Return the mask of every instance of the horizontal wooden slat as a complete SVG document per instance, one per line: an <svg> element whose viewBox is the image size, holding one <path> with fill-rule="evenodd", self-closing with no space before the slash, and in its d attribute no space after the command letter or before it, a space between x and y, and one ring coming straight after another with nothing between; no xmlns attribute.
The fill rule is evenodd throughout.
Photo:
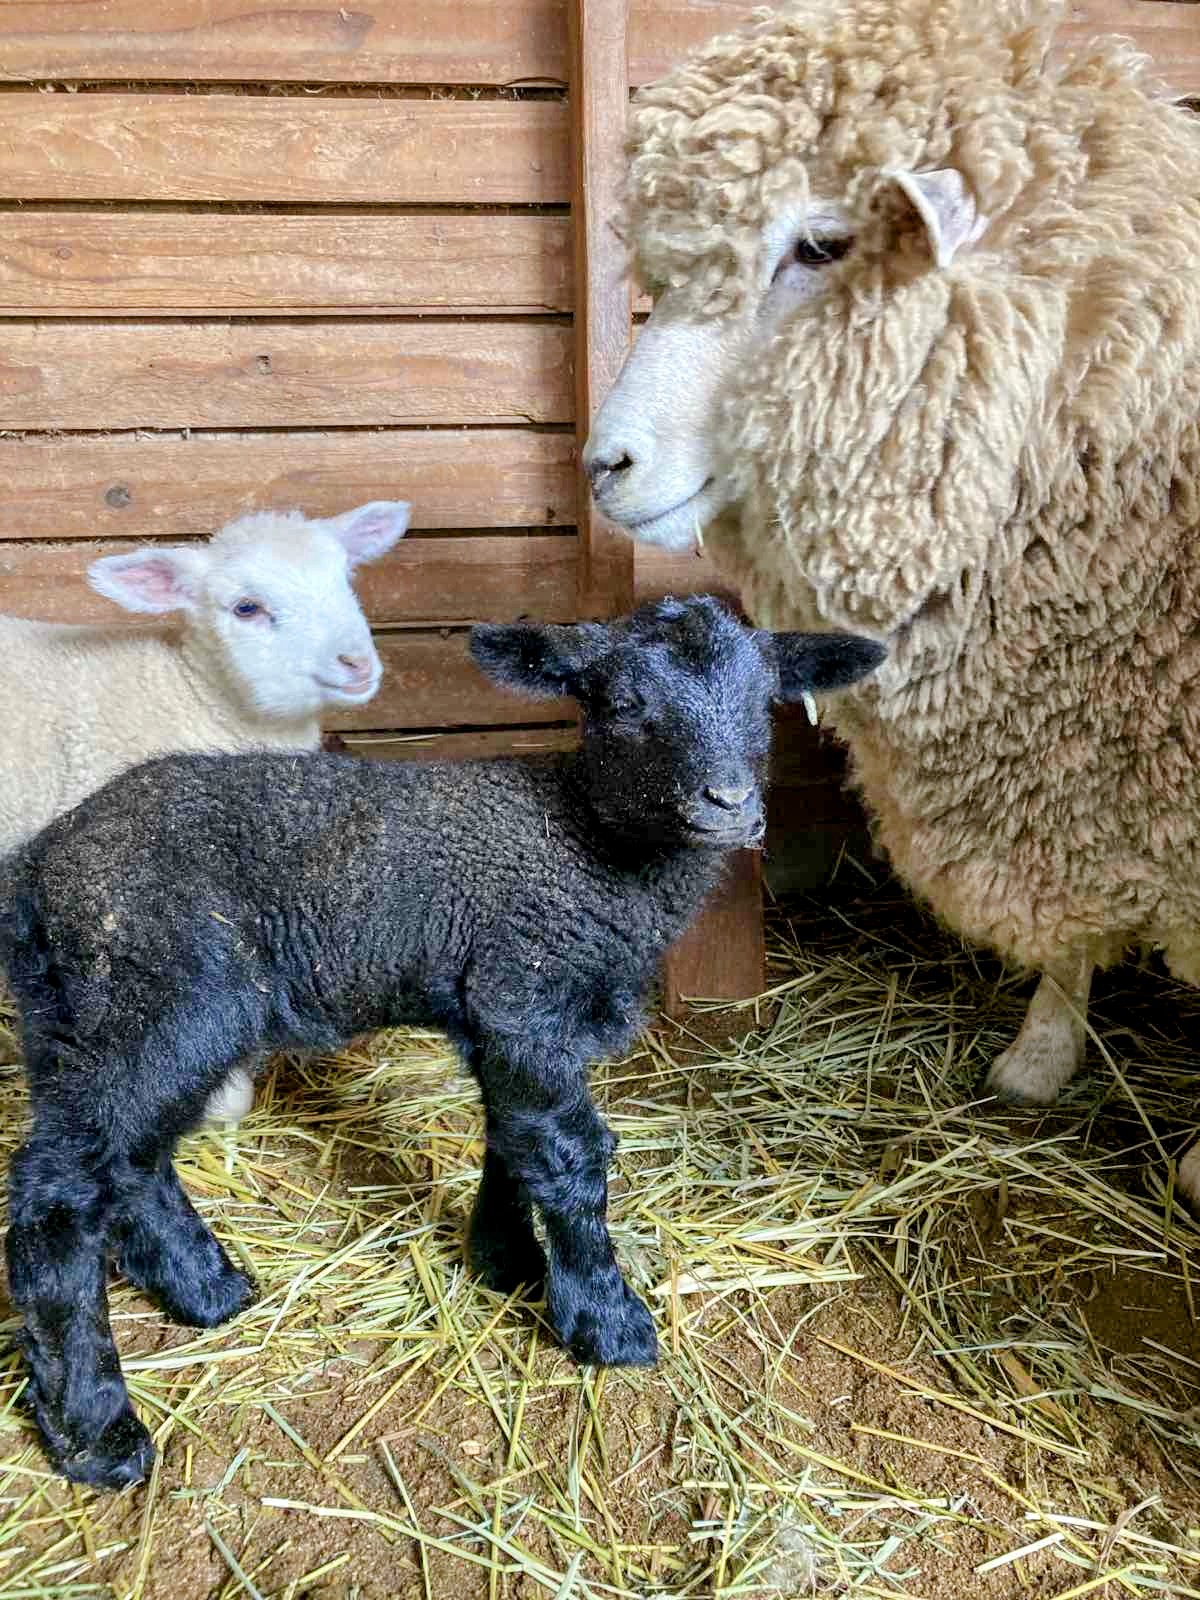
<svg viewBox="0 0 1200 1600"><path fill-rule="evenodd" d="M695 593L715 593L731 603L736 601L734 589L717 571L710 560L700 551L673 552L645 545L636 545L634 578L636 599L639 603L669 595L680 596Z"/></svg>
<svg viewBox="0 0 1200 1600"><path fill-rule="evenodd" d="M1099 34L1118 34L1129 38L1153 60L1153 74L1179 96L1200 93L1200 7L1191 0L1079 0L1071 6L1069 18L1058 31L1061 44L1078 47Z"/></svg>
<svg viewBox="0 0 1200 1600"><path fill-rule="evenodd" d="M1102 33L1115 33L1131 38L1139 48L1154 57L1157 75L1180 95L1200 92L1200 7L1190 0L1076 0L1058 36L1063 44L1078 45ZM756 10L753 0L635 0L631 7L629 45L631 82L639 85L656 79L672 68L689 51L716 35L743 26Z"/></svg>
<svg viewBox="0 0 1200 1600"><path fill-rule="evenodd" d="M0 314L276 312L566 311L571 303L570 242L565 218L511 215L274 215L94 213L90 212L9 213L0 232Z"/></svg>
<svg viewBox="0 0 1200 1600"><path fill-rule="evenodd" d="M566 106L551 102L369 100L161 94L32 94L0 96L0 198L33 200L224 201L323 203L565 203L569 197Z"/></svg>
<svg viewBox="0 0 1200 1600"><path fill-rule="evenodd" d="M377 498L404 498L413 504L413 526L423 528L572 526L575 512L574 444L570 436L519 430L444 430L423 432L197 435L188 438L139 436L0 439L0 539L39 539L185 537L206 534L246 509L297 506L310 515L328 515Z"/></svg>
<svg viewBox="0 0 1200 1600"><path fill-rule="evenodd" d="M574 615L578 541L571 535L408 538L384 558L359 570L354 583L367 615L374 625L528 619L565 622ZM0 541L0 614L71 623L111 623L123 620L123 614L86 584L85 570L96 557L124 553L135 546L126 541L88 541L70 544ZM156 618L146 617L145 626L157 625Z"/></svg>
<svg viewBox="0 0 1200 1600"><path fill-rule="evenodd" d="M327 725L334 730L475 727L492 724L558 722L573 714L574 702L562 699L532 700L498 687L474 667L467 653L466 632L444 636L438 633L385 635L375 640L385 667L381 689L370 703L329 716Z"/></svg>
<svg viewBox="0 0 1200 1600"><path fill-rule="evenodd" d="M6 324L0 337L0 429L58 429L386 425L433 423L568 423L573 415L571 329L550 323L444 322L422 323L158 323L109 325L58 321Z"/></svg>
<svg viewBox="0 0 1200 1600"><path fill-rule="evenodd" d="M0 79L17 82L59 79L258 82L467 83L565 82L566 72L565 0L451 0L410 4L395 0L370 12L324 0L311 0L282 14L253 0L169 0L11 0L0 8ZM1067 39L1120 31L1154 54L1164 77L1180 94L1200 89L1200 44L1196 37L1196 7L1185 0L1078 0L1065 31ZM696 45L747 20L754 0L632 0L629 31L630 81L640 84L660 76Z"/></svg>
<svg viewBox="0 0 1200 1600"><path fill-rule="evenodd" d="M369 7L330 0L310 0L282 9L251 0L72 0L11 0L0 9L0 75L7 79L303 81L501 84L562 79L565 54L565 18L562 0L392 0Z"/></svg>

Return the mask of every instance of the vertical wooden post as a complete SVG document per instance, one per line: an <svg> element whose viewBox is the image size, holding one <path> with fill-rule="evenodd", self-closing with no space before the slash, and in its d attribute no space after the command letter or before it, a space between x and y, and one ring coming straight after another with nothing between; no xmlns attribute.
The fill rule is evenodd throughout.
<svg viewBox="0 0 1200 1600"><path fill-rule="evenodd" d="M632 303L626 249L612 226L619 204L628 103L627 0L569 0L575 292L575 374L577 438L582 449L596 411L620 371L630 345ZM758 854L739 852L721 888L695 926L669 953L664 972L664 1006L670 1016L682 1015L685 996L741 1000L762 990L765 970L760 865ZM577 520L580 544L579 617L601 619L627 612L635 601L635 552L633 542L599 515L581 470Z"/></svg>
<svg viewBox="0 0 1200 1600"><path fill-rule="evenodd" d="M613 227L619 201L628 99L627 0L569 0L570 69L575 289L575 377L577 438L582 449L598 407L618 375L630 346L631 297L626 250ZM634 599L634 553L632 541L598 514L580 469L578 523L580 547L579 617L600 620L630 610Z"/></svg>

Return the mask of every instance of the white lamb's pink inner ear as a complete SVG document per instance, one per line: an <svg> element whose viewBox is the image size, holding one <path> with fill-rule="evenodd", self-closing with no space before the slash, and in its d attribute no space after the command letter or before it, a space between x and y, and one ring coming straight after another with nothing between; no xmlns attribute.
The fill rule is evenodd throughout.
<svg viewBox="0 0 1200 1600"><path fill-rule="evenodd" d="M194 601L194 564L186 552L180 552L178 557L143 551L127 557L102 558L89 569L89 581L94 589L128 610L157 613L190 607Z"/></svg>
<svg viewBox="0 0 1200 1600"><path fill-rule="evenodd" d="M989 219L979 214L974 198L961 173L952 167L916 173L898 169L885 169L883 176L896 184L908 198L924 225L936 265L941 268L949 266L959 253L978 240L987 228Z"/></svg>
<svg viewBox="0 0 1200 1600"><path fill-rule="evenodd" d="M373 559L389 550L407 531L410 509L408 502L375 502L330 520L328 524L345 549L351 566Z"/></svg>
<svg viewBox="0 0 1200 1600"><path fill-rule="evenodd" d="M188 598L180 582L178 572L169 562L158 560L145 563L125 574L125 584L139 598L164 608L177 606Z"/></svg>

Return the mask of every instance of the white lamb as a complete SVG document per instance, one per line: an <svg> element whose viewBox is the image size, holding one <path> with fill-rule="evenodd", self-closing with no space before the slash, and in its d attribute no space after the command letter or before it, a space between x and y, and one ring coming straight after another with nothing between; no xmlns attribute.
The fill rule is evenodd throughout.
<svg viewBox="0 0 1200 1600"><path fill-rule="evenodd" d="M377 692L382 668L349 578L355 567L388 551L408 528L409 504L379 500L332 518L311 520L298 513L258 512L233 521L200 546L151 547L94 561L87 572L91 587L130 611L180 615L158 628L136 631L113 626L74 626L0 617L0 854L8 852L124 768L158 754L180 751L318 748L325 709L364 704ZM248 1077L228 1085L209 1115L236 1118L248 1109L253 1089Z"/></svg>

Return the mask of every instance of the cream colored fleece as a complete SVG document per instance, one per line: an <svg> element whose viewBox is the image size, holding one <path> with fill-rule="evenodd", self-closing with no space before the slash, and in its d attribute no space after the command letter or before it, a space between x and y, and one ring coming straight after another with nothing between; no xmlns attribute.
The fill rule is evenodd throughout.
<svg viewBox="0 0 1200 1600"><path fill-rule="evenodd" d="M0 774L0 854L12 848L124 768L156 754L188 750L238 750L254 748L317 748L321 736L316 718L286 723L251 716L230 687L223 695L221 668L192 657L204 648L198 639L180 638L170 625L136 632L121 628L73 627L0 617L0 714L4 719L5 768ZM31 686L53 684L53 695L31 692Z"/></svg>
<svg viewBox="0 0 1200 1600"><path fill-rule="evenodd" d="M741 587L756 621L771 627L840 624L889 637L893 658L871 687L839 697L832 709L882 841L900 874L952 926L1020 962L1044 968L1076 949L1105 962L1136 941L1161 944L1178 975L1200 982L1200 136L1196 120L1153 90L1129 50L1109 42L1048 62L1054 8L967 0L807 0L713 45L637 99L631 128L629 230L642 279L683 290L696 316L745 317L759 241L781 196L801 188L845 202L856 221L856 247L829 272L828 292L786 326L725 394L718 446L737 504L705 532L706 549ZM959 168L991 225L949 269L935 268L913 212L880 173L883 167Z"/></svg>

